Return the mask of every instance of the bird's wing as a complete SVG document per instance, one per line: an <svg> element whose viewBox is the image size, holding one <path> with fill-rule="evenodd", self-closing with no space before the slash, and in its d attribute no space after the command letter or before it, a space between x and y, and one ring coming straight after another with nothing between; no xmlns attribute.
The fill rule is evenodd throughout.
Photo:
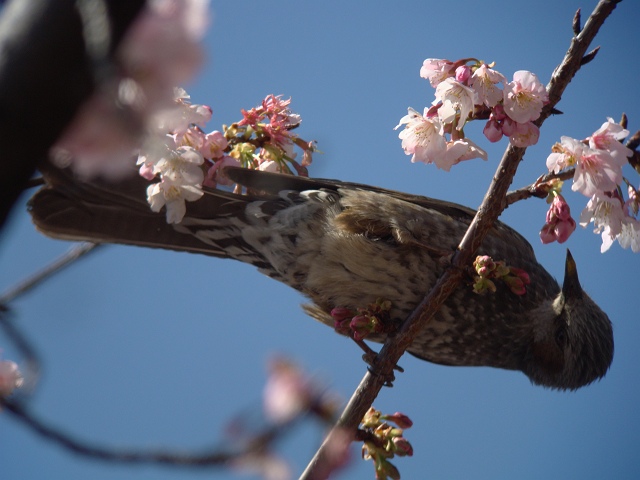
<svg viewBox="0 0 640 480"><path fill-rule="evenodd" d="M366 191L379 193L412 204L436 211L468 225L474 218L476 211L470 208L455 203L417 195L410 194L368 185L334 180L302 177L235 167L227 167L224 172L233 181L254 190L265 192L274 195L283 190L293 190L298 191L323 189L337 192L341 189ZM500 221L496 221L489 236L521 247L523 255L535 257L533 249L528 241L516 231Z"/></svg>

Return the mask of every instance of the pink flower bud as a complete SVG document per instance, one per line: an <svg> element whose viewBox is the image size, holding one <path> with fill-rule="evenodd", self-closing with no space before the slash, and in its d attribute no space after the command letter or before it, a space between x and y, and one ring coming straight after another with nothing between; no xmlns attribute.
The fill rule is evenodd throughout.
<svg viewBox="0 0 640 480"><path fill-rule="evenodd" d="M518 277L507 276L503 278L507 285L512 292L517 295L525 295L526 291L524 283L522 279Z"/></svg>
<svg viewBox="0 0 640 480"><path fill-rule="evenodd" d="M490 256L486 255L479 255L474 262L474 267L479 275L486 276L492 272L496 268L496 264Z"/></svg>
<svg viewBox="0 0 640 480"><path fill-rule="evenodd" d="M505 118L502 125L502 130L503 134L510 137L516 133L517 129L517 123L511 119L509 118Z"/></svg>
<svg viewBox="0 0 640 480"><path fill-rule="evenodd" d="M343 307L336 307L331 310L330 314L334 320L339 321L345 320L346 318L350 318L349 319L353 317L353 313L349 308Z"/></svg>
<svg viewBox="0 0 640 480"><path fill-rule="evenodd" d="M147 180L151 181L155 178L156 174L154 171L153 165L149 165L145 163L143 163L140 167L139 172L140 176L141 176Z"/></svg>
<svg viewBox="0 0 640 480"><path fill-rule="evenodd" d="M471 75L471 68L465 65L461 66L457 67L455 71L455 79L459 82L465 84Z"/></svg>
<svg viewBox="0 0 640 480"><path fill-rule="evenodd" d="M490 118L494 120L499 121L503 120L508 117L507 116L504 110L504 108L502 104L498 104L493 107L493 108L490 115Z"/></svg>
<svg viewBox="0 0 640 480"><path fill-rule="evenodd" d="M576 223L571 217L566 221L560 221L556 224L554 229L557 239L558 243L564 243L575 230L576 228Z"/></svg>
<svg viewBox="0 0 640 480"><path fill-rule="evenodd" d="M410 443L403 437L394 437L393 441L395 453L399 456L413 456L413 449Z"/></svg>
<svg viewBox="0 0 640 480"><path fill-rule="evenodd" d="M358 315L353 317L350 323L350 327L353 332L353 337L357 340L362 340L370 333L374 330L375 319L366 315Z"/></svg>
<svg viewBox="0 0 640 480"><path fill-rule="evenodd" d="M502 128L500 124L494 119L490 119L486 124L483 130L484 135L490 142L494 143L499 141L503 136Z"/></svg>
<svg viewBox="0 0 640 480"><path fill-rule="evenodd" d="M380 418L394 423L400 428L405 429L410 428L413 424L412 420L406 415L399 412L397 412L392 415L385 415Z"/></svg>
<svg viewBox="0 0 640 480"><path fill-rule="evenodd" d="M522 280L525 285L530 284L530 279L529 275L525 270L518 268L514 267L510 267L510 272L511 274L516 276Z"/></svg>
<svg viewBox="0 0 640 480"><path fill-rule="evenodd" d="M556 240L557 238L556 234L554 230L554 226L549 224L545 224L542 228L540 232L540 238L543 244L547 244L552 242Z"/></svg>
<svg viewBox="0 0 640 480"><path fill-rule="evenodd" d="M550 211L553 210L558 219L562 221L568 221L571 217L570 207L565 200L562 195L559 194L555 196L551 206Z"/></svg>

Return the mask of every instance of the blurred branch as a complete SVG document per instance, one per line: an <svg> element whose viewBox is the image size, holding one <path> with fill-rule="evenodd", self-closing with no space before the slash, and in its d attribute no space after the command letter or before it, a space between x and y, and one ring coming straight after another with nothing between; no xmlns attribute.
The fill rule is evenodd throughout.
<svg viewBox="0 0 640 480"><path fill-rule="evenodd" d="M224 466L233 461L239 461L243 456L260 453L277 438L281 436L283 432L291 424L273 426L254 436L252 440L244 450L233 451L213 450L202 453L180 453L178 449L150 451L140 451L124 449L112 449L90 443L76 438L38 419L19 402L0 398L0 406L8 411L17 419L28 426L34 432L65 449L82 456L110 462L130 464L158 464L193 467L216 466Z"/></svg>
<svg viewBox="0 0 640 480"><path fill-rule="evenodd" d="M526 149L509 145L505 151L488 190L469 228L461 241L453 258L451 268L447 269L421 303L406 320L397 335L389 337L380 351L371 370L367 372L351 398L334 428L315 455L301 476L303 480L320 479L316 474L326 461L331 444L334 431L345 429L354 432L381 389L392 376L393 368L412 342L418 332L426 325L457 287L464 274L464 267L470 264L473 256L487 233L507 205L506 194ZM581 66L588 48L601 26L620 0L601 0L586 22L583 29L573 37L571 44L561 64L556 67L547 88L549 102L544 108L539 119L533 122L539 127L553 111L554 107L560 100L564 91Z"/></svg>
<svg viewBox="0 0 640 480"><path fill-rule="evenodd" d="M23 294L34 288L72 263L94 250L102 244L86 242L74 246L67 252L40 270L29 277L18 283L0 295L0 306L3 306L14 300Z"/></svg>

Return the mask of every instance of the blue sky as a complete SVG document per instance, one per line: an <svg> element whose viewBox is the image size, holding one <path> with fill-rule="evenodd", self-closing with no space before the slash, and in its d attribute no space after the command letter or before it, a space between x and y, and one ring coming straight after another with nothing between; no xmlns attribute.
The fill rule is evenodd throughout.
<svg viewBox="0 0 640 480"><path fill-rule="evenodd" d="M299 306L302 296L254 271L251 266L194 255L115 246L102 249L13 304L18 325L26 332L42 356L44 373L30 402L36 414L90 442L120 447L198 449L221 443L225 423L235 415L260 407L266 360L276 352L292 357L346 400L366 372L358 348L304 315ZM213 2L214 19L205 43L207 63L188 89L194 102L210 104L214 112L210 128L239 119L239 109L252 107L269 93L293 97L293 109L302 115L301 137L317 140L323 155L316 155L310 174L359 182L440 198L477 208L507 143L491 145L481 137L481 125L466 132L489 153L489 162L471 161L443 173L432 165L410 164L393 129L409 105L420 110L433 99L433 88L417 74L424 59L475 57L497 62L496 68L510 78L514 70L533 70L545 84L570 43L572 15L580 7L585 20L596 1L495 1L303 2L277 0L272 2ZM584 288L609 315L614 324L616 351L612 368L604 380L573 393L561 393L532 386L523 374L486 368L454 368L434 365L405 356L394 388L383 390L375 404L381 410L407 412L416 424L407 434L416 456L395 461L404 478L555 479L640 478L640 416L637 405L640 394L640 328L635 284L640 257L615 245L605 255L599 253L600 237L580 228L565 245L542 245L537 237L547 208L543 201L531 200L511 206L501 218L531 240L540 262L561 282L566 246L572 250ZM633 132L640 127L639 71L633 53L640 43L638 2L627 0L608 19L595 43L602 51L575 78L558 107L565 114L546 121L538 145L529 149L513 187L527 185L544 172L549 147L563 135L584 138L611 116L617 120L626 111ZM229 471L115 465L79 458L43 440L5 414L0 414L0 462L3 479L153 480L230 478ZM0 286L3 290L69 248L69 244L41 237L33 228L23 206L18 206L0 242ZM311 457L322 432L317 428L302 428L283 441L280 449L298 475ZM336 478L374 478L371 464L360 461L356 446L353 465ZM566 194L575 218L586 203L582 196ZM0 336L5 358L20 359L5 337Z"/></svg>

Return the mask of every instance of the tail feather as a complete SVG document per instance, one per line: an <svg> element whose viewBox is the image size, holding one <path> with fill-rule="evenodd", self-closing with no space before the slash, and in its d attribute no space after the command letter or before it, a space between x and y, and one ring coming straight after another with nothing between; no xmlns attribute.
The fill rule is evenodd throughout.
<svg viewBox="0 0 640 480"><path fill-rule="evenodd" d="M190 252L225 258L229 257L226 245L218 245L211 242L205 242L180 228L166 222L164 211L157 213L151 211L146 199L146 189L149 183L142 178L134 177L117 183L104 181L81 182L68 171L46 166L43 172L47 185L36 193L29 202L29 209L36 228L47 236L70 241L90 241L98 243L113 243ZM193 219L205 219L215 217L243 217L246 204L251 198L217 190L208 190L200 201L188 204L188 216Z"/></svg>

